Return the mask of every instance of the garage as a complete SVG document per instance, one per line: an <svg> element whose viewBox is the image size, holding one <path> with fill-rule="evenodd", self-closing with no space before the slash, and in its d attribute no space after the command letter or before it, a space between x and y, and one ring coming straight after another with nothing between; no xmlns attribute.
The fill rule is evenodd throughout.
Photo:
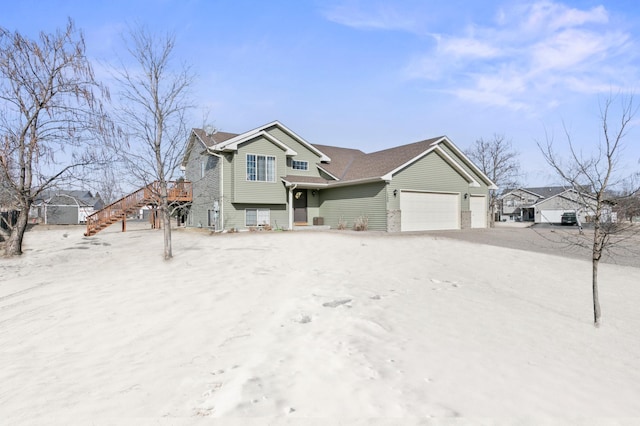
<svg viewBox="0 0 640 426"><path fill-rule="evenodd" d="M443 230L456 229L460 229L460 217L459 194L453 193L417 192L403 190L400 195L401 221L401 231L408 231Z"/></svg>
<svg viewBox="0 0 640 426"><path fill-rule="evenodd" d="M556 209L552 210L549 209L545 210L541 210L540 213L541 216L537 222L540 223L548 223L557 224L561 223L561 217L563 213L568 212L575 212L575 210Z"/></svg>
<svg viewBox="0 0 640 426"><path fill-rule="evenodd" d="M482 196L472 195L470 198L471 224L471 228L487 228L487 208L486 197Z"/></svg>

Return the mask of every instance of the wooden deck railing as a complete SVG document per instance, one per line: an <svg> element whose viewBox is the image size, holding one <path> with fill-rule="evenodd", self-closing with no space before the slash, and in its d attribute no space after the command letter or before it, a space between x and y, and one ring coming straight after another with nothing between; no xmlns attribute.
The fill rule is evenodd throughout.
<svg viewBox="0 0 640 426"><path fill-rule="evenodd" d="M141 208L148 205L158 205L160 201L160 187L159 182L154 182L106 206L100 210L87 217L87 230L84 236L89 236L94 235L108 226L121 220L126 220L126 216L134 213ZM168 183L167 193L169 203L184 202L188 202L192 201L192 186L191 182L183 181L172 181Z"/></svg>

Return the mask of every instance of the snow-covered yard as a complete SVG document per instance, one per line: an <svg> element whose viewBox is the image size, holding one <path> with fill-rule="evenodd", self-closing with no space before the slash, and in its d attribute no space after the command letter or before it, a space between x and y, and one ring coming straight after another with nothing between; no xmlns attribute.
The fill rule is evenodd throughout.
<svg viewBox="0 0 640 426"><path fill-rule="evenodd" d="M174 231L174 260L162 262L162 232L131 226L123 235L115 226L91 238L82 237L83 228L67 227L28 232L22 258L0 260L0 417L10 424L104 424L180 424L208 416L239 420L239 425L264 416L282 422L314 418L319 425L403 418L402 424L418 423L424 417L508 418L632 418L640 415L640 268L602 264L600 277L603 326L596 330L592 325L590 263L579 260L427 236L346 232L268 232L216 235L195 231Z"/></svg>

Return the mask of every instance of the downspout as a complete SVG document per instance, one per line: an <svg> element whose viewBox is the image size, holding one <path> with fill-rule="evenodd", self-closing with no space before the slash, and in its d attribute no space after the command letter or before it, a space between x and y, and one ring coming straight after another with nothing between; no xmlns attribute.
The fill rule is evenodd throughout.
<svg viewBox="0 0 640 426"><path fill-rule="evenodd" d="M220 198L219 205L220 211L219 213L220 231L224 231L224 157L220 154L218 154L207 149L210 154L215 156L220 159Z"/></svg>
<svg viewBox="0 0 640 426"><path fill-rule="evenodd" d="M293 185L289 187L288 201L289 207L289 230L293 230L294 217L293 204L293 191L297 188L297 184L293 184Z"/></svg>

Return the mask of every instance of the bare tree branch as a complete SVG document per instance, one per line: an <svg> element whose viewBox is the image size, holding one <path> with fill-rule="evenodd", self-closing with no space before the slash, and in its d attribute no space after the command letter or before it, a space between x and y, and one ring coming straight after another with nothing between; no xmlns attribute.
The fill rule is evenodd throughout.
<svg viewBox="0 0 640 426"><path fill-rule="evenodd" d="M637 110L633 103L633 96L617 96L609 95L600 106L600 122L602 134L592 154L585 154L578 149L565 125L563 128L570 157L565 161L554 149L554 140L547 135L545 143L536 142L545 159L564 183L575 190L578 204L589 205L589 199L595 200L595 210L592 215L593 229L593 236L591 240L592 264L592 287L594 322L595 327L600 326L601 314L598 291L598 267L603 255L615 256L616 250L637 250L637 245L634 241L640 230L615 220L612 214L612 207L615 200L613 190L624 182L619 165L619 160L624 147L624 139ZM617 128L611 128L612 109L617 104L619 100L619 120ZM586 242L582 238L573 240L573 244L582 245ZM638 191L637 187L625 191L629 194L634 194ZM626 182L634 182L628 178Z"/></svg>
<svg viewBox="0 0 640 426"><path fill-rule="evenodd" d="M491 140L478 139L465 153L475 164L479 165L480 169L500 188L512 188L516 186L520 177L519 153L513 147L511 141L506 139L504 135L495 134ZM491 190L489 203L491 212L491 223L493 224L495 219L496 203L496 190Z"/></svg>
<svg viewBox="0 0 640 426"><path fill-rule="evenodd" d="M174 68L173 57L175 38L172 34L161 37L151 34L143 27L130 29L127 40L127 51L135 66L127 66L123 63L113 72L119 86L117 116L122 129L127 129L121 144L127 148L123 151L120 146L113 146L121 155L121 159L136 182L131 183L136 186L146 185L154 181L158 182L160 205L164 228L164 258L169 260L172 256L170 219L172 211L167 198L167 183L173 179L182 161L188 136L188 129L185 122L185 114L192 106L189 90L193 83L194 77L189 66L183 65Z"/></svg>
<svg viewBox="0 0 640 426"><path fill-rule="evenodd" d="M20 212L17 223L12 229L5 248L5 255L17 255L22 253L22 241L32 203L39 194L56 184L80 178L87 168L104 160L105 150L96 141L113 130L101 101L110 97L108 91L95 81L92 68L86 57L84 40L81 32L77 31L70 19L65 28L52 34L41 33L38 40L30 40L19 34L0 28L0 136L1 144L0 179L3 191L10 202L9 207Z"/></svg>

